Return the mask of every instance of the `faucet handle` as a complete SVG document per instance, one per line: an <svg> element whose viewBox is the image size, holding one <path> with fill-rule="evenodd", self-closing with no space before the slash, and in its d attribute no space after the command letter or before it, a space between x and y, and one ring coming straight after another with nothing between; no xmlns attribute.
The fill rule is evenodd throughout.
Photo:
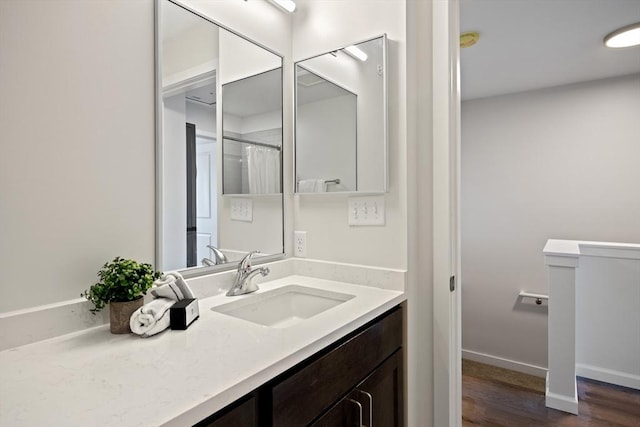
<svg viewBox="0 0 640 427"><path fill-rule="evenodd" d="M242 258L239 264L238 269L239 271L246 270L251 268L251 260L254 254L261 252L259 250L255 250L250 252Z"/></svg>

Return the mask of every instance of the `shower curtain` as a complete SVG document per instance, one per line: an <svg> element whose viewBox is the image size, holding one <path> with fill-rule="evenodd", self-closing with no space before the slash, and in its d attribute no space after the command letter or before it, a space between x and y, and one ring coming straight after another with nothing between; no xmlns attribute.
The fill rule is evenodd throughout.
<svg viewBox="0 0 640 427"><path fill-rule="evenodd" d="M249 190L250 194L257 194L280 193L280 150L258 146L247 146L245 151L247 162L247 171Z"/></svg>

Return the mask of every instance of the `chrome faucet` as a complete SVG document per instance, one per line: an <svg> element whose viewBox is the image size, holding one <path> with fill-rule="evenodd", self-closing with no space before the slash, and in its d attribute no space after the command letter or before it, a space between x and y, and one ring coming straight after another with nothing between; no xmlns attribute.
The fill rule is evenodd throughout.
<svg viewBox="0 0 640 427"><path fill-rule="evenodd" d="M205 258L202 259L201 262L203 266L213 266L217 263L210 259L205 257Z"/></svg>
<svg viewBox="0 0 640 427"><path fill-rule="evenodd" d="M214 265L226 263L228 262L226 255L221 251L215 247L211 245L207 245L206 247L210 249L214 255L213 260L207 259L208 258L202 259L204 264L205 260L205 259L208 261L214 263L212 264L206 264L209 265Z"/></svg>
<svg viewBox="0 0 640 427"><path fill-rule="evenodd" d="M257 268L253 270L251 268L251 260L254 254L260 251L252 251L244 256L238 265L237 274L233 285L226 295L229 296L234 296L241 295L257 291L259 289L257 285L253 283L253 279L257 274L261 274L263 277L269 274L270 270L266 267Z"/></svg>

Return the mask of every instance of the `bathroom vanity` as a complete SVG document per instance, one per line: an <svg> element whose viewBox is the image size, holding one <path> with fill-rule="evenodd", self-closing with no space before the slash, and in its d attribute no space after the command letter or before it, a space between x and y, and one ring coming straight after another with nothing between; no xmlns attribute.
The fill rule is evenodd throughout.
<svg viewBox="0 0 640 427"><path fill-rule="evenodd" d="M218 413L199 423L197 427L250 426L263 426L284 427L310 425L317 426L360 425L400 426L403 422L402 326L402 311L400 307L396 307L292 368Z"/></svg>
<svg viewBox="0 0 640 427"><path fill-rule="evenodd" d="M260 284L258 292L231 298L221 293L200 299L200 318L183 331L169 330L151 338L111 335L107 325L7 350L0 352L0 365L12 368L0 370L1 425L35 426L64 421L64 425L129 426L253 426L335 425L338 419L366 425L402 425L402 309L398 306L406 299L403 292L305 276L289 275ZM290 318L268 325L264 313L252 320L245 318L247 306L269 306L266 296L278 294L283 289L294 289L305 295L320 295L323 299L343 298L335 305L300 321ZM293 306L303 306L301 301L293 301ZM220 286L210 282L208 288Z"/></svg>

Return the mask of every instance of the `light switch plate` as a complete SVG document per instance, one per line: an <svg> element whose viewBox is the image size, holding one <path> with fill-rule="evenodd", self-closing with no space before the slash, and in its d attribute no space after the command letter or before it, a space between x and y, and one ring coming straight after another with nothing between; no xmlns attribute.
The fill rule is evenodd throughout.
<svg viewBox="0 0 640 427"><path fill-rule="evenodd" d="M246 198L231 198L231 220L239 221L252 222L253 218L252 213L253 208L252 203L252 199Z"/></svg>
<svg viewBox="0 0 640 427"><path fill-rule="evenodd" d="M381 226L385 225L385 203L384 196L370 196L366 197L352 197L348 199L348 221L349 225L358 226Z"/></svg>

